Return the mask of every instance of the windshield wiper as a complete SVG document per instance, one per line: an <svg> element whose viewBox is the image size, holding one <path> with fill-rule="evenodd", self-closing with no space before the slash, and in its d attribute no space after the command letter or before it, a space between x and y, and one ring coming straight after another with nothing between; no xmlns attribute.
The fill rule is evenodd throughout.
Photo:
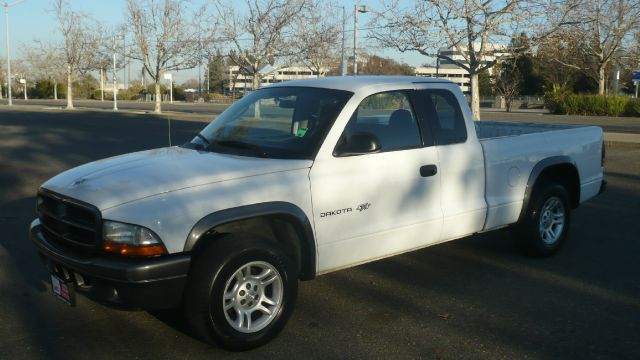
<svg viewBox="0 0 640 360"><path fill-rule="evenodd" d="M238 148L251 150L261 157L267 157L267 153L263 149L263 148L257 145L237 140L213 140L212 145L217 145L225 147Z"/></svg>

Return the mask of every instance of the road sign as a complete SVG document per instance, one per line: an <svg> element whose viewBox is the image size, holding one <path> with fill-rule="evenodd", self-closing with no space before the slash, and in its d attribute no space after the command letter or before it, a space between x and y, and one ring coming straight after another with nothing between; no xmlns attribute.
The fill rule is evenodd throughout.
<svg viewBox="0 0 640 360"><path fill-rule="evenodd" d="M640 82L640 70L633 70L632 73L632 81L635 82Z"/></svg>

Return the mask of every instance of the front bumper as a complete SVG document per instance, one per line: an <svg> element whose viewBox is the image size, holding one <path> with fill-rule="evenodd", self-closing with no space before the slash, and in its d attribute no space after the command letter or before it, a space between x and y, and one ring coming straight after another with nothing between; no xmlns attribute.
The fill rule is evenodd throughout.
<svg viewBox="0 0 640 360"><path fill-rule="evenodd" d="M30 238L37 247L42 258L49 271L54 273L73 283L76 290L97 301L112 305L148 309L158 309L175 307L180 305L186 282L191 260L190 254L178 254L162 256L151 258L123 258L105 255L91 258L79 258L66 253L47 240L41 230L40 220L35 219L30 226Z"/></svg>

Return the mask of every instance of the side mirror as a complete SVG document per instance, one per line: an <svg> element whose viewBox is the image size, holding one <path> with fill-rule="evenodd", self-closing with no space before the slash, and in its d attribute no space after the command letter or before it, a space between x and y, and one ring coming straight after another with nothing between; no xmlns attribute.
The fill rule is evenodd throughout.
<svg viewBox="0 0 640 360"><path fill-rule="evenodd" d="M381 148L380 143L377 137L370 133L356 133L346 138L337 145L334 151L334 156L352 156L379 152Z"/></svg>

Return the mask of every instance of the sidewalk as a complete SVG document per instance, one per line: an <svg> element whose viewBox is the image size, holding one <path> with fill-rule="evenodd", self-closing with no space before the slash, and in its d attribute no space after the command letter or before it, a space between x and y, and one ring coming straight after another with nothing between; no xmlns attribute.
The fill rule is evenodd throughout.
<svg viewBox="0 0 640 360"><path fill-rule="evenodd" d="M629 147L640 147L640 134L626 133L604 132L605 145L610 148Z"/></svg>

